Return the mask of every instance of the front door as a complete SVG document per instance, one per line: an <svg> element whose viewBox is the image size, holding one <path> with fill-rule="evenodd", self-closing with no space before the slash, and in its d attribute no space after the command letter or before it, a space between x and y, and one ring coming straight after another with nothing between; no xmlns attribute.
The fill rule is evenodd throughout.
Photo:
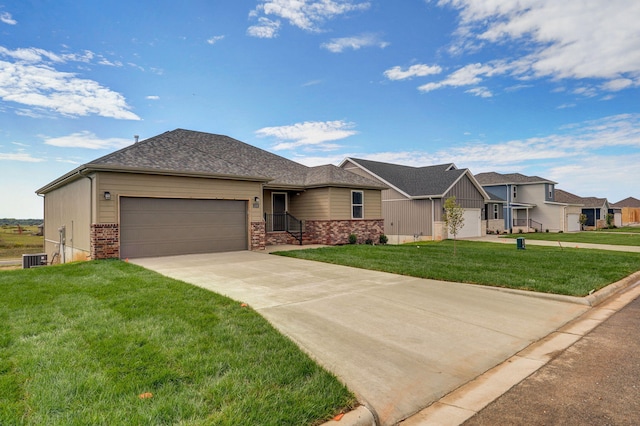
<svg viewBox="0 0 640 426"><path fill-rule="evenodd" d="M286 193L272 193L272 203L273 225L273 231L286 231Z"/></svg>

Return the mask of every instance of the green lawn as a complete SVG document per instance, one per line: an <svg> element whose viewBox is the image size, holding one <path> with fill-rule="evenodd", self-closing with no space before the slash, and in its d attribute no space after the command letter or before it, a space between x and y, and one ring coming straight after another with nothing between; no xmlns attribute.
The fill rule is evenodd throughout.
<svg viewBox="0 0 640 426"><path fill-rule="evenodd" d="M640 233L607 232L603 231L584 231L573 233L540 233L512 234L503 236L506 238L512 238L523 237L526 239L551 241L570 242L584 243L603 244L617 245L640 246Z"/></svg>
<svg viewBox="0 0 640 426"><path fill-rule="evenodd" d="M457 241L457 255L453 257L453 240L394 246L347 245L343 246L282 252L276 253L281 255L412 276L449 281L489 285L584 297L592 290L596 290L621 279L640 269L640 254L634 253L536 246L527 246L526 250L517 250L515 245L464 241Z"/></svg>
<svg viewBox="0 0 640 426"><path fill-rule="evenodd" d="M230 299L121 261L97 261L12 271L0 271L0 425L130 425L308 425L317 424L356 404L354 396L333 376L321 368L252 309Z"/></svg>

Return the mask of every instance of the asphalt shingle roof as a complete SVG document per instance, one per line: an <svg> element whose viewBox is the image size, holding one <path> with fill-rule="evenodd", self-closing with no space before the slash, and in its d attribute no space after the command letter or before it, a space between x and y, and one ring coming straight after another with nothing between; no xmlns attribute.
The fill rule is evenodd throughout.
<svg viewBox="0 0 640 426"><path fill-rule="evenodd" d="M110 166L116 168L183 173L196 173L243 178L259 178L269 182L269 186L295 186L300 187L333 185L340 186L356 186L376 188L383 188L379 183L343 170L333 165L309 167L237 140L226 136L181 129L177 129L147 139L90 162L85 166Z"/></svg>
<svg viewBox="0 0 640 426"><path fill-rule="evenodd" d="M556 202L568 204L580 204L584 207L595 207L593 208L601 207L607 202L606 198L588 197L581 197L563 190L556 188L554 192Z"/></svg>
<svg viewBox="0 0 640 426"><path fill-rule="evenodd" d="M502 174L495 172L487 172L474 175L476 179L482 186L494 185L517 184L540 183L551 183L555 184L555 182L536 176L528 176L518 173Z"/></svg>
<svg viewBox="0 0 640 426"><path fill-rule="evenodd" d="M627 207L636 208L640 208L640 200L637 199L633 197L629 197L625 199L617 202L612 205L614 207L618 208Z"/></svg>
<svg viewBox="0 0 640 426"><path fill-rule="evenodd" d="M466 173L467 169L457 169L452 163L422 167L414 167L354 158L349 158L349 160L361 166L390 184L412 197L429 196L442 196L462 175Z"/></svg>

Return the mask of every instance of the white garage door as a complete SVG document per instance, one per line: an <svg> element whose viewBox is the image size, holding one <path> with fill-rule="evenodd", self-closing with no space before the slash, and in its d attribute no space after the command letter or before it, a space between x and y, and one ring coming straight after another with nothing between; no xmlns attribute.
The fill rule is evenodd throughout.
<svg viewBox="0 0 640 426"><path fill-rule="evenodd" d="M464 221L463 228L458 232L457 238L464 238L477 237L481 236L481 209L465 209L464 214Z"/></svg>
<svg viewBox="0 0 640 426"><path fill-rule="evenodd" d="M224 200L173 199L122 197L120 201L120 258L129 258L164 256L186 254L246 250L248 244L247 201Z"/></svg>
<svg viewBox="0 0 640 426"><path fill-rule="evenodd" d="M568 214L567 217L567 228L568 232L571 232L580 231L579 214Z"/></svg>

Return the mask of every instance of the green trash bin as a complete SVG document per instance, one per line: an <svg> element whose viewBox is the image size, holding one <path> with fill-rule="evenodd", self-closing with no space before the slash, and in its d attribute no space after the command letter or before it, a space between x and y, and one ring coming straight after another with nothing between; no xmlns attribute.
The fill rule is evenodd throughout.
<svg viewBox="0 0 640 426"><path fill-rule="evenodd" d="M518 237L517 240L517 249L522 250L526 249L525 248L525 238L523 237Z"/></svg>

